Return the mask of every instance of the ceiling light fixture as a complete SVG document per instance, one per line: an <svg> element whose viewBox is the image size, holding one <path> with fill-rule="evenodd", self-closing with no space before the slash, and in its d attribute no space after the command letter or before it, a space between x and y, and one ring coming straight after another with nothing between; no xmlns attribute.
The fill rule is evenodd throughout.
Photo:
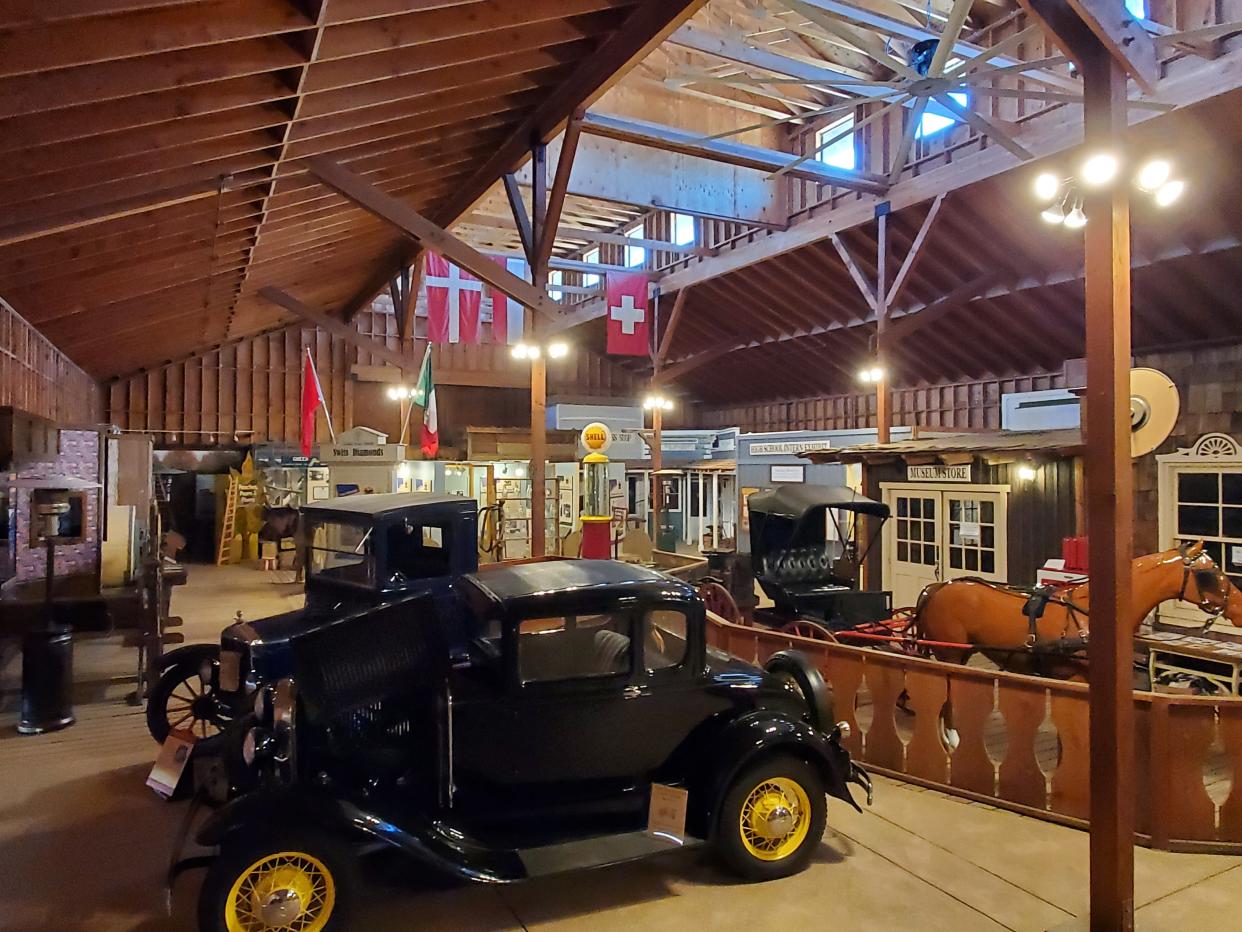
<svg viewBox="0 0 1242 932"><path fill-rule="evenodd" d="M1119 167L1119 162L1116 156L1110 153L1096 153L1085 161L1080 172L1080 177L1084 184L1093 187L1101 187L1108 184L1116 177Z"/></svg>
<svg viewBox="0 0 1242 932"><path fill-rule="evenodd" d="M1137 185L1143 190L1149 192L1157 192L1169 179L1172 171L1170 163L1163 159L1152 159L1141 168L1136 178Z"/></svg>
<svg viewBox="0 0 1242 932"><path fill-rule="evenodd" d="M1060 192L1062 183L1057 176L1049 172L1045 172L1036 177L1034 184L1034 190L1037 198L1043 202L1052 202Z"/></svg>
<svg viewBox="0 0 1242 932"><path fill-rule="evenodd" d="M1065 216L1063 223L1066 228L1077 230L1083 228L1087 224L1088 219L1082 208L1081 201Z"/></svg>
<svg viewBox="0 0 1242 932"><path fill-rule="evenodd" d="M1156 204L1160 207L1167 207L1179 199L1184 191L1185 185L1183 181L1179 179L1175 179L1166 182L1157 189L1154 197Z"/></svg>

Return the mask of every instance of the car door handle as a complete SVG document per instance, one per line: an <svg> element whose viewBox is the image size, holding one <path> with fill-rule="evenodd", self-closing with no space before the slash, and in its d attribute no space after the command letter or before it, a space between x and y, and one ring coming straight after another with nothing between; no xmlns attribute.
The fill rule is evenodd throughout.
<svg viewBox="0 0 1242 932"><path fill-rule="evenodd" d="M639 697L641 695L642 691L640 687L635 685L628 685L623 690L623 697L627 699L631 699Z"/></svg>

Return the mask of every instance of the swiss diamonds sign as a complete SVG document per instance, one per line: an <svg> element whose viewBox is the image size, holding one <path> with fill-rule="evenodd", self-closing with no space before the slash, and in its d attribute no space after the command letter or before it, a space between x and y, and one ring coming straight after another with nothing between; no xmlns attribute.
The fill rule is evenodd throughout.
<svg viewBox="0 0 1242 932"><path fill-rule="evenodd" d="M606 296L607 304L607 353L615 355L636 355L645 356L649 354L649 321L648 280L645 273L608 273L607 278Z"/></svg>

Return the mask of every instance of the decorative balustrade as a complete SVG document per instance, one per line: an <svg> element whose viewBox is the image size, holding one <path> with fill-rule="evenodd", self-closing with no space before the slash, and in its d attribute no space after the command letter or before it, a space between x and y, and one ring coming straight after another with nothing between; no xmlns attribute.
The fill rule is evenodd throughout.
<svg viewBox="0 0 1242 932"><path fill-rule="evenodd" d="M791 636L764 628L735 625L709 613L708 643L759 665L777 650L795 649L813 657L832 689L835 716L851 726L846 745L853 755L875 772L1059 823L1086 828L1089 810L1088 688L1083 684L959 666L925 659ZM1137 842L1155 848L1242 853L1242 789L1231 775L1242 771L1242 699L1167 695L1136 691Z"/></svg>

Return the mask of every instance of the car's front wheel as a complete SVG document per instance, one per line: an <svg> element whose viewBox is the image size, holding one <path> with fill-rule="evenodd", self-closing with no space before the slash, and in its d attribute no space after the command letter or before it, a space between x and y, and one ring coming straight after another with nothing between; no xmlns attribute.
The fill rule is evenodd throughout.
<svg viewBox="0 0 1242 932"><path fill-rule="evenodd" d="M166 666L148 698L146 713L148 729L154 739L162 744L172 730L184 731L201 740L219 733L228 724L229 718L217 701L214 681L219 664L219 646L207 644L187 646L170 655Z"/></svg>
<svg viewBox="0 0 1242 932"><path fill-rule="evenodd" d="M778 755L744 770L726 792L721 808L714 838L715 851L728 869L749 880L770 880L798 873L806 867L822 838L826 822L826 797L821 777L810 764L790 755Z"/></svg>
<svg viewBox="0 0 1242 932"><path fill-rule="evenodd" d="M198 901L199 932L274 932L291 929L300 932L332 932L349 928L347 914L354 895L355 873L352 853L348 846L319 831L288 831L224 842L219 858L209 867Z"/></svg>

